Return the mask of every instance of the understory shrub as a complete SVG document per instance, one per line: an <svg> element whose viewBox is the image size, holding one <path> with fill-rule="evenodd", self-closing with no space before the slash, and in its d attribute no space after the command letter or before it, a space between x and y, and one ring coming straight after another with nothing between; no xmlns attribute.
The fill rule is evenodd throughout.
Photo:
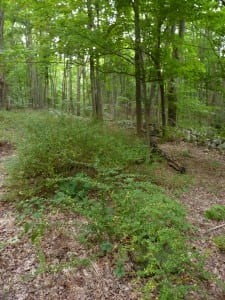
<svg viewBox="0 0 225 300"><path fill-rule="evenodd" d="M24 120L23 137L17 141L17 154L9 167L11 177L22 182L28 180L29 184L33 181L37 188L40 180L42 186L45 180L47 182L49 178L55 178L76 173L83 167L96 169L97 170L106 167L110 168L117 167L124 168L129 164L137 160L145 160L148 156L148 150L144 143L137 139L126 134L120 130L111 129L104 127L100 124L86 120L77 120L73 118L65 117L58 117L41 114L34 118L33 116Z"/></svg>

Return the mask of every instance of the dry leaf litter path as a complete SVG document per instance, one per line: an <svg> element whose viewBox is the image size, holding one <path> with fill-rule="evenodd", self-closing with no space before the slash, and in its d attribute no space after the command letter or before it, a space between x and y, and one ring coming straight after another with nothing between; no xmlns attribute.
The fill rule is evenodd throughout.
<svg viewBox="0 0 225 300"><path fill-rule="evenodd" d="M214 237L221 234L225 234L225 221L213 221L206 218L204 216L205 211L215 204L225 205L225 152L221 153L216 150L208 150L207 148L193 145L194 144L184 142L179 143L168 143L160 146L162 149L171 155L186 167L187 170L187 174L193 178L193 186L190 188L180 196L180 201L186 206L188 213L187 220L196 227L196 231L195 238L192 242L194 247L202 254L206 257L206 269L216 275L217 278L223 282L225 282L225 252L218 250L213 241ZM201 299L220 300L225 299L225 293L214 282L209 282L207 287L206 285L208 296L203 297L196 295L192 296L194 300Z"/></svg>
<svg viewBox="0 0 225 300"><path fill-rule="evenodd" d="M16 213L10 205L2 201L0 203L0 300L94 300L113 299L118 300L127 299L134 300L138 298L131 283L127 281L117 279L114 275L114 268L109 257L105 257L91 261L86 266L79 262L85 261L94 253L94 249L87 250L84 246L80 244L77 238L79 230L86 221L79 217L74 217L74 215L65 215L58 213L52 214L48 216L48 227L41 242L41 247L44 252L40 253L38 247L32 244L30 239L24 233L23 227L18 226L17 216ZM0 147L0 197L3 201L5 192L4 183L7 175L4 169L4 161L11 156L11 151L9 145L5 144ZM40 271L40 261L41 255L45 257L44 265L53 267L47 272ZM57 271L53 271L54 267L58 267ZM77 265L74 269L74 264Z"/></svg>

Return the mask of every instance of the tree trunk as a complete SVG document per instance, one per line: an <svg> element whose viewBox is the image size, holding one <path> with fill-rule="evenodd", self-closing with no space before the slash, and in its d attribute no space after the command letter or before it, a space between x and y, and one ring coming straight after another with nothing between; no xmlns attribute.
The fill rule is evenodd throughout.
<svg viewBox="0 0 225 300"><path fill-rule="evenodd" d="M176 84L176 80L175 78L171 78L168 84L168 124L171 126L175 127L177 123L177 103ZM185 23L182 19L179 24L179 37L183 39L185 27ZM173 47L172 56L172 58L176 61L180 60L179 59L178 47ZM176 34L176 27L174 24L171 29L172 36Z"/></svg>
<svg viewBox="0 0 225 300"><path fill-rule="evenodd" d="M4 73L3 66L4 65L0 64L0 107L4 107L5 106L6 92L5 78ZM3 51L3 38L4 20L4 11L2 10L0 10L0 58L1 58Z"/></svg>
<svg viewBox="0 0 225 300"><path fill-rule="evenodd" d="M2 10L0 10L0 51L4 50L3 49L3 37L4 21L4 11Z"/></svg>
<svg viewBox="0 0 225 300"><path fill-rule="evenodd" d="M69 95L69 112L73 114L74 114L74 110L73 97L73 92L72 75L72 59L70 58L68 65L68 85L69 85L68 89Z"/></svg>
<svg viewBox="0 0 225 300"><path fill-rule="evenodd" d="M159 19L158 21L157 28L157 41L156 48L155 65L158 83L159 85L160 94L161 104L161 110L162 128L162 132L163 136L165 135L166 123L166 109L165 92L164 79L162 74L161 65L161 31L162 23Z"/></svg>
<svg viewBox="0 0 225 300"><path fill-rule="evenodd" d="M86 68L87 67L83 66L82 71L82 95L83 111L87 110L86 109L86 105L87 101L88 100L88 104L89 102L90 101L87 99L85 98L89 98L89 93L87 92L88 90L88 86L86 80L87 82L86 78L87 80L86 72Z"/></svg>
<svg viewBox="0 0 225 300"><path fill-rule="evenodd" d="M80 86L81 75L80 68L81 67L77 66L77 78L76 82L77 86L77 91L76 100L77 106L76 104L77 110L77 116L80 116L81 115L80 108L81 91L81 84Z"/></svg>
<svg viewBox="0 0 225 300"><path fill-rule="evenodd" d="M96 89L95 72L95 65L93 55L94 54L90 53L90 77L91 91L92 107L92 113L94 118L97 118L96 105ZM92 50L91 51L92 53Z"/></svg>
<svg viewBox="0 0 225 300"><path fill-rule="evenodd" d="M33 61L34 57L33 56L29 56L27 60L28 74L29 95L30 104L31 104L33 108L41 107L42 105L42 101L40 92L41 92L40 88L39 83L36 65L35 64ZM33 48L32 31L30 24L27 24L26 27L26 45L27 49L31 49Z"/></svg>
<svg viewBox="0 0 225 300"><path fill-rule="evenodd" d="M168 84L168 96L167 94L168 102L168 124L173 127L175 127L177 123L177 99L175 83L175 79L171 78Z"/></svg>
<svg viewBox="0 0 225 300"><path fill-rule="evenodd" d="M66 111L67 109L67 65L68 63L64 57L64 67L62 83L62 98L61 107L62 111Z"/></svg>
<svg viewBox="0 0 225 300"><path fill-rule="evenodd" d="M136 0L132 2L134 14L135 34L135 59L134 57L135 63L135 80L136 90L135 94L136 104L136 126L137 134L141 135L142 129L142 111L141 90L141 61L141 54L142 56L141 49L141 40L140 21L139 4L139 0Z"/></svg>
<svg viewBox="0 0 225 300"><path fill-rule="evenodd" d="M102 97L101 88L100 75L99 70L100 66L99 62L99 58L96 58L96 79L95 77L96 85L96 97L95 101L96 109L96 115L98 120L102 120L103 118L103 112Z"/></svg>
<svg viewBox="0 0 225 300"><path fill-rule="evenodd" d="M47 106L48 108L51 104L51 103L49 95L49 70L48 66L45 66L44 79L44 85L43 98L43 102L45 107Z"/></svg>
<svg viewBox="0 0 225 300"><path fill-rule="evenodd" d="M51 106L55 109L56 109L57 99L57 92L56 85L57 87L56 77L56 73L54 69L54 73L49 77L50 81L50 92L51 102Z"/></svg>
<svg viewBox="0 0 225 300"><path fill-rule="evenodd" d="M116 82L116 78L115 74L111 74L111 107L112 119L115 120L116 120L117 116L117 91Z"/></svg>
<svg viewBox="0 0 225 300"><path fill-rule="evenodd" d="M156 87L155 83L152 83L150 88L150 92L148 96L147 95L147 90L146 93L145 110L145 117L146 129L147 143L149 147L152 147L153 144L151 128L153 126L152 115L153 100L155 95Z"/></svg>
<svg viewBox="0 0 225 300"><path fill-rule="evenodd" d="M161 106L161 110L162 126L162 132L163 136L165 135L166 123L166 108L165 101L166 103L165 98L165 90L164 81L161 74L161 73L160 69L157 73L158 73L159 86L160 90Z"/></svg>
<svg viewBox="0 0 225 300"><path fill-rule="evenodd" d="M90 75L91 89L92 107L92 111L93 117L97 119L98 120L102 120L103 116L102 108L101 95L100 85L99 68L99 61L98 56L96 59L97 54L95 49L90 47L89 51L90 59ZM92 4L90 0L88 0L87 5L88 14L89 22L89 30L93 30L96 26L94 22L93 9ZM98 7L96 7L97 11L97 20L98 18Z"/></svg>

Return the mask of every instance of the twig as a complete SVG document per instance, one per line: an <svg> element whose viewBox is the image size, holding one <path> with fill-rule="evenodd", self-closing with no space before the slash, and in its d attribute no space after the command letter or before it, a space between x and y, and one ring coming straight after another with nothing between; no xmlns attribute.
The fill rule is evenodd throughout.
<svg viewBox="0 0 225 300"><path fill-rule="evenodd" d="M220 228L225 227L225 223L220 225L219 225L212 228L206 231L205 230L205 234Z"/></svg>

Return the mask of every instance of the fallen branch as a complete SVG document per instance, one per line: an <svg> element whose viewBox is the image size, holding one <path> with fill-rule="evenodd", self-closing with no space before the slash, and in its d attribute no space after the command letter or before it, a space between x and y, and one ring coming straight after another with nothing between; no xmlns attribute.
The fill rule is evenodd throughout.
<svg viewBox="0 0 225 300"><path fill-rule="evenodd" d="M223 227L225 227L225 223L220 225L219 225L209 229L210 230L206 230L205 233L206 234L213 231Z"/></svg>

